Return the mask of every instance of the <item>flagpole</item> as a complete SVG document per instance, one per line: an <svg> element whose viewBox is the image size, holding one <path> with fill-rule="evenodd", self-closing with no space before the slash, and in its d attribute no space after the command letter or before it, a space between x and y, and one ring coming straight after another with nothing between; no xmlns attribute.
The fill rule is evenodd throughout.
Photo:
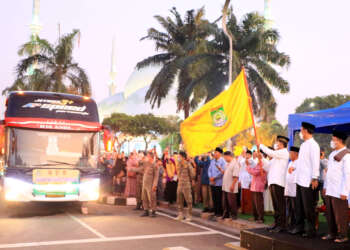
<svg viewBox="0 0 350 250"><path fill-rule="evenodd" d="M248 99L249 104L250 112L253 125L254 131L258 152L260 152L260 147L258 139L257 130L253 113L252 100L249 89L248 82L247 80L244 66L242 66L242 70L244 75L244 80L247 93L249 100Z"/></svg>

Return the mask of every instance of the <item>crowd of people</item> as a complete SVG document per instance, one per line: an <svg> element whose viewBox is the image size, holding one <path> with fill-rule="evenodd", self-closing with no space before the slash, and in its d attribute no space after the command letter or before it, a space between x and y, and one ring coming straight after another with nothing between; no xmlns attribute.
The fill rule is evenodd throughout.
<svg viewBox="0 0 350 250"><path fill-rule="evenodd" d="M300 234L304 237L312 238L316 236L318 217L317 205L324 202L326 209L325 214L327 219L329 234L321 239L342 243L348 241L348 233L349 225L348 216L350 205L350 150L346 148L347 135L340 131L334 131L330 145L333 151L327 160L324 151L313 138L315 126L309 123L303 122L300 133L300 137L303 142L300 147L291 146L288 151L289 138L282 136L278 136L273 148L258 143L256 152L246 149L240 156L235 156L229 151L224 152L219 146L216 150L193 158L183 152L170 154L169 150L165 150L161 158L157 155L154 149L148 152L133 152L127 157L123 154L108 154L99 161L104 169L103 176L104 190L109 193L113 193L127 197L137 197L136 210L144 210L141 216L147 216L156 217L157 201L165 200L171 204L176 202L178 209L178 220L192 221L192 205L202 204L203 213L212 213L213 221L219 218L237 220L238 213L252 214L255 223L264 223L265 212L272 202L274 214L274 224L266 229L273 233L288 232L294 235ZM188 207L185 215L184 206Z"/></svg>

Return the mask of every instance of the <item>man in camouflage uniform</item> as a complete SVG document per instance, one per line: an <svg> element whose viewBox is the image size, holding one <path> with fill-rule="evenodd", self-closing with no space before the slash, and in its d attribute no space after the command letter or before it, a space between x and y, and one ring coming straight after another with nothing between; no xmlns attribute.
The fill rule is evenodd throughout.
<svg viewBox="0 0 350 250"><path fill-rule="evenodd" d="M142 210L142 191L144 170L143 166L143 162L145 157L143 152L140 152L139 155L139 165L140 171L137 171L136 176L136 198L137 204L135 209L133 210Z"/></svg>
<svg viewBox="0 0 350 250"><path fill-rule="evenodd" d="M144 213L140 216L145 217L147 216L156 217L157 197L156 198L157 192L157 188L159 176L159 170L154 159L154 155L153 152L148 152L146 158L143 163L144 175L143 175L142 198L143 205L144 209ZM151 215L150 213L151 210Z"/></svg>
<svg viewBox="0 0 350 250"><path fill-rule="evenodd" d="M186 217L186 221L191 221L192 219L192 180L194 180L194 170L191 164L187 159L187 154L184 152L180 152L180 154L177 171L178 175L177 199L177 201L179 213L178 217L175 219L179 220L183 220L184 218L184 200L186 201L188 208L188 214Z"/></svg>

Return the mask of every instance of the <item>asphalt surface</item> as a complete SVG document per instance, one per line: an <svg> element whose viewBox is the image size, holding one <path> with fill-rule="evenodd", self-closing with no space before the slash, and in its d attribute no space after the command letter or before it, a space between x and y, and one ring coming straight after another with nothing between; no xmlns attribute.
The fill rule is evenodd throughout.
<svg viewBox="0 0 350 250"><path fill-rule="evenodd" d="M173 250L226 250L239 245L239 237L196 224L176 221L173 217L165 214L160 214L155 218L148 217L144 218L140 217L141 212L132 210L132 207L106 205L102 204L89 204L89 215L81 215L79 205L75 204L46 203L44 204L28 204L19 206L6 211L0 211L0 249L21 249L25 250L32 249L44 250L69 249L102 249L100 250L110 249Z"/></svg>

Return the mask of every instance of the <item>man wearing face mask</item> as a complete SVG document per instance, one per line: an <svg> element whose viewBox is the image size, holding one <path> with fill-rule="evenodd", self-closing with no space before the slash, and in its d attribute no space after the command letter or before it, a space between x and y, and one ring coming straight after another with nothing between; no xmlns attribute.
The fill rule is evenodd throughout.
<svg viewBox="0 0 350 250"><path fill-rule="evenodd" d="M328 164L328 169L324 186L325 201L327 210L327 221L329 230L329 234L321 239L328 240L334 240L338 243L343 243L348 241L348 203L347 199L350 192L350 150L346 148L345 144L347 137L345 133L338 131L334 131L331 143L331 147L334 151L330 154Z"/></svg>
<svg viewBox="0 0 350 250"><path fill-rule="evenodd" d="M261 143L260 149L273 159L269 163L268 184L272 199L274 212L274 224L267 229L271 231L277 233L285 230L286 224L286 208L284 200L284 196L285 178L287 170L289 158L289 153L287 149L289 138L279 135L276 142L274 146L275 151L270 149Z"/></svg>
<svg viewBox="0 0 350 250"><path fill-rule="evenodd" d="M317 192L318 180L320 173L320 148L317 142L314 140L313 135L315 129L314 125L303 121L300 133L300 138L304 141L301 145L299 154L298 167L296 170L296 182L297 186L296 197L296 225L294 229L289 232L294 235L298 234L302 234L303 237L312 238L316 236L316 230L315 225L316 221L315 200L315 192ZM305 219L307 219L308 227L308 231L304 234Z"/></svg>

